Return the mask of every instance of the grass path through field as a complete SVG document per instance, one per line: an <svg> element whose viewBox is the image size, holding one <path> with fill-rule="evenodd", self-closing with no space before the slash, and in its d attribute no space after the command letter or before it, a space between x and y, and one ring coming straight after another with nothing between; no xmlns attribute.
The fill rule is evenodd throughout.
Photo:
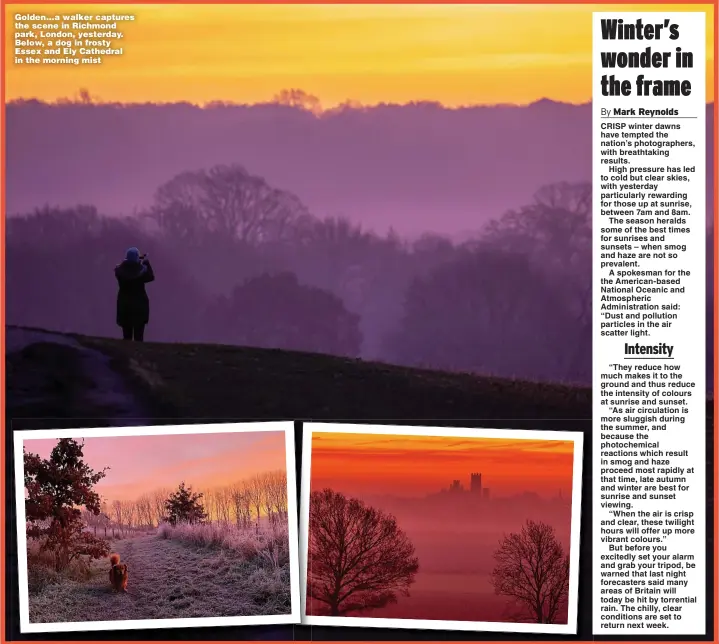
<svg viewBox="0 0 719 644"><path fill-rule="evenodd" d="M128 565L129 577L127 593L115 593L109 585L109 560L93 562L90 580L79 582L67 580L46 587L39 594L30 594L30 622L51 622L104 621L288 614L290 610L290 584L289 569L277 570L261 566L256 562L241 561L237 555L227 550L192 547L177 541L162 539L154 534L117 541L113 545L113 551L119 553L122 561Z"/></svg>

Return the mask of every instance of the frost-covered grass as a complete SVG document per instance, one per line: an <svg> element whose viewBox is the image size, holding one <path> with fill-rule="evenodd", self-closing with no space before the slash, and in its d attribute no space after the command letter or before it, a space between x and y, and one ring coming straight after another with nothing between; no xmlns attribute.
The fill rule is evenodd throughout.
<svg viewBox="0 0 719 644"><path fill-rule="evenodd" d="M195 546L223 548L235 552L241 559L262 561L275 568L280 568L289 564L289 535L286 520L273 525L266 525L262 527L239 528L233 524L215 522L203 524L179 524L175 526L163 523L158 530L158 534L161 538L178 540Z"/></svg>
<svg viewBox="0 0 719 644"><path fill-rule="evenodd" d="M129 581L126 594L112 592L108 579L109 559L94 561L82 573L69 571L56 574L35 557L33 565L38 582L30 586L30 619L31 623L126 620L267 615L287 615L291 609L289 557L282 557L279 553L288 551L287 529L278 529L276 534L262 530L259 535L228 536L222 541L205 539L218 532L206 525L201 531L194 527L164 528L156 534L113 541L112 548L129 567Z"/></svg>

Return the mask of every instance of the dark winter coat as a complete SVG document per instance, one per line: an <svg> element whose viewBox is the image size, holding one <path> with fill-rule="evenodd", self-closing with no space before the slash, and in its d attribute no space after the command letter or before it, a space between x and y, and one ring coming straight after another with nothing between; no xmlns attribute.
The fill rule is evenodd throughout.
<svg viewBox="0 0 719 644"><path fill-rule="evenodd" d="M145 284L154 281L155 277L149 261L145 260L141 262L124 261L115 268L115 273L118 283L117 308L116 321L118 326L136 326L148 324L149 320L149 300L145 288Z"/></svg>

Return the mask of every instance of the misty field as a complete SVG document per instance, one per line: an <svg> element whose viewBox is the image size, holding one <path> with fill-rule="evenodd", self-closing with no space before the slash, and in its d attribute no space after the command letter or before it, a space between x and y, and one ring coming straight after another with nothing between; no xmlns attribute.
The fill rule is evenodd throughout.
<svg viewBox="0 0 719 644"><path fill-rule="evenodd" d="M239 530L231 526L210 524L189 526L162 526L152 533L111 541L112 551L121 555L121 561L128 565L129 579L126 594L112 592L108 579L109 559L102 559L77 565L63 575L56 575L31 541L28 545L29 609L31 623L133 620L272 615L287 614L291 611L289 545L287 527Z"/></svg>

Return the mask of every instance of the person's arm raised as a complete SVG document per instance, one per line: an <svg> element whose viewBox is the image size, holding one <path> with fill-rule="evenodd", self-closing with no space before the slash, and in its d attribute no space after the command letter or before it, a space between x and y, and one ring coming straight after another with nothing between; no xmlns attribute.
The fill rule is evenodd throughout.
<svg viewBox="0 0 719 644"><path fill-rule="evenodd" d="M146 269L143 274L142 278L145 283L151 282L155 280L154 272L149 260L145 259L143 263Z"/></svg>

